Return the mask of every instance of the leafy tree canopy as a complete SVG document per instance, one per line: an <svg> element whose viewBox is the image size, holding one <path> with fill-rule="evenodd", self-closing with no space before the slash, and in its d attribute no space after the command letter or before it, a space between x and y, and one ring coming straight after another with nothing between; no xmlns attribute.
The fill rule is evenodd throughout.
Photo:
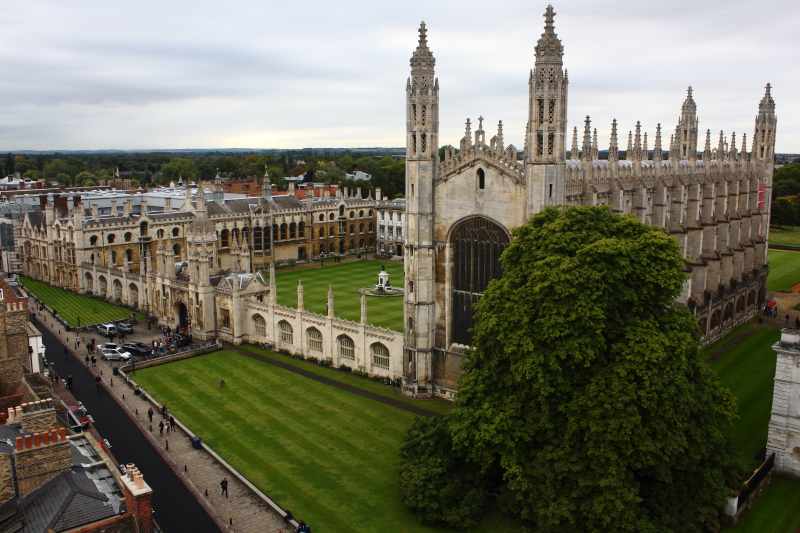
<svg viewBox="0 0 800 533"><path fill-rule="evenodd" d="M781 227L785 225L796 225L798 222L798 210L792 203L791 199L796 197L782 197L774 200L772 204L770 224L773 226Z"/></svg>
<svg viewBox="0 0 800 533"><path fill-rule="evenodd" d="M162 166L161 171L163 175L160 181L161 183L178 182L181 177L183 178L184 182L189 181L194 181L197 175L197 170L193 161L185 158L174 158L167 164Z"/></svg>
<svg viewBox="0 0 800 533"><path fill-rule="evenodd" d="M537 532L717 532L717 516L730 487L738 487L739 467L732 447L719 430L734 417L735 403L699 352L699 331L691 313L673 303L685 280L679 245L666 234L631 217L616 216L606 207L548 208L514 231L515 237L502 257L505 276L492 282L477 305L473 345L463 362L455 408L446 419L455 456L464 455L463 468L478 467L491 480L492 469L500 469L502 481L489 489L498 491L502 510L534 525ZM406 452L415 459L430 451L423 444ZM415 463L403 459L401 470ZM415 478L426 480L424 468Z"/></svg>

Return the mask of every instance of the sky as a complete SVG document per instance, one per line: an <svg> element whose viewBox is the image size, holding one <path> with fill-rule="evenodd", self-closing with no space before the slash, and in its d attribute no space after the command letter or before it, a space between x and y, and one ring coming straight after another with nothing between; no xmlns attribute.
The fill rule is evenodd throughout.
<svg viewBox="0 0 800 533"><path fill-rule="evenodd" d="M51 150L362 147L398 147L404 145L406 79L420 21L424 18L440 84L440 145L458 145L468 116L474 123L481 114L490 138L502 119L506 143L523 148L529 72L534 65L534 47L543 30L546 2L449 0L392 2L295 0L291 2L236 0L221 1L35 0L4 3L0 26L0 151ZM600 149L607 148L611 120L617 118L621 134L633 129L639 120L652 139L658 122L668 132L674 130L687 87L693 86L701 130L711 129L714 147L719 131L752 134L754 119L767 82L771 82L778 120L776 153L800 153L800 3L795 0L714 0L686 1L571 0L554 3L556 30L565 48L564 63L569 72L569 126L581 129L587 114L598 129Z"/></svg>

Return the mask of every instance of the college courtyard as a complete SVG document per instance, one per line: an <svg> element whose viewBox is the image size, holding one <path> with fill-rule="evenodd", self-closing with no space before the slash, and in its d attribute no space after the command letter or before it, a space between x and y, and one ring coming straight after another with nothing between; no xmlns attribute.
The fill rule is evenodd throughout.
<svg viewBox="0 0 800 533"><path fill-rule="evenodd" d="M442 526L420 526L402 505L396 473L401 438L416 416L442 416L453 406L440 399L416 400L396 394L395 388L357 375L249 345L225 346L223 350L134 371L130 377L157 401L168 404L173 415L272 500L323 532L385 530L388 523L393 531L450 531ZM759 467L756 457L767 441L776 357L771 347L780 337L781 322L759 316L735 329L704 350L723 384L737 399L740 414L732 426L723 430L735 445L745 471ZM358 320L360 313L360 288L375 284L381 263L373 261L353 261L277 271L278 303L295 308L297 283L303 283L306 309L324 314L329 284L335 291L337 317ZM744 532L791 533L800 525L795 509L800 508L800 480L777 475L736 529ZM129 317L132 311L24 279L27 288L72 325ZM800 262L798 253L773 250L769 252L773 270L768 285L783 309L799 297ZM369 323L397 330L402 329L402 298L368 298ZM497 511L489 513L475 531L518 531L518 524L506 522ZM403 264L386 263L392 285L402 286Z"/></svg>

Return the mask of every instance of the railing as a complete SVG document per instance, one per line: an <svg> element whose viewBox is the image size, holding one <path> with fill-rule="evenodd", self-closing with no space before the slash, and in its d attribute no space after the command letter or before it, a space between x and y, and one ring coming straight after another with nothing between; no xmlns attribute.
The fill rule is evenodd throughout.
<svg viewBox="0 0 800 533"><path fill-rule="evenodd" d="M767 477L774 467L775 455L773 452L756 472L746 481L747 487L741 491L738 497L738 507L741 508L754 491L758 489L763 480Z"/></svg>

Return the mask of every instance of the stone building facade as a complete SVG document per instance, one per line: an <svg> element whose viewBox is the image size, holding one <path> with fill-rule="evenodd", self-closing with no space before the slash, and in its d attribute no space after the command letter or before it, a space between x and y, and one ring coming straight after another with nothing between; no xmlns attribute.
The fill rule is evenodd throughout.
<svg viewBox="0 0 800 533"><path fill-rule="evenodd" d="M775 453L775 468L780 472L800 477L800 334L799 330L783 329L780 341L773 346L777 356L777 360L771 416L768 433L767 454Z"/></svg>
<svg viewBox="0 0 800 533"><path fill-rule="evenodd" d="M656 128L652 155L640 124L628 136L627 149L621 157L615 120L607 159L600 159L596 132L587 116L579 150L577 128L573 130L571 157L567 159L568 142L567 111L569 80L563 65L563 46L555 32L553 7L547 7L545 29L535 48L536 61L528 80L529 89L527 130L522 152L505 143L502 120L488 142L482 116L474 129L470 119L458 147L446 146L441 161L438 154L439 84L434 72L435 60L428 46L425 24L420 27L419 43L411 59L411 74L406 86L406 189L404 393L419 396L452 396L465 348L471 343L473 307L490 281L502 275L499 257L510 242L512 230L549 205L607 205L616 213L635 216L643 222L663 228L683 246L688 278L678 302L690 308L709 342L753 315L764 304L767 272L766 259L776 124L775 105L768 86L760 103L749 154L744 134L740 150L734 133L729 138L721 132L714 147L707 129L703 151L698 152L699 122L691 87L684 102L674 135L663 140L660 123ZM668 155L662 149L669 142Z"/></svg>
<svg viewBox="0 0 800 533"><path fill-rule="evenodd" d="M379 201L377 208L377 223L378 227L376 252L381 255L403 257L403 246L405 238L404 225L406 200L402 198L391 200Z"/></svg>
<svg viewBox="0 0 800 533"><path fill-rule="evenodd" d="M0 398L11 396L17 394L25 368L31 368L28 349L27 323L28 317L28 301L26 297L20 295L4 280L0 278Z"/></svg>

